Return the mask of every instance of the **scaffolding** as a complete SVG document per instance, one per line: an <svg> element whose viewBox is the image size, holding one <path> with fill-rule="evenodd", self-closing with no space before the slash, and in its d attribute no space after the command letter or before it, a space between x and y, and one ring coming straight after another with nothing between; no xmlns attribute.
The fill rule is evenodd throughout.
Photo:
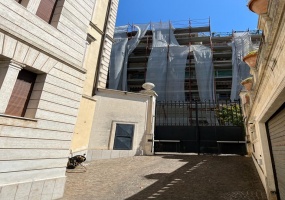
<svg viewBox="0 0 285 200"><path fill-rule="evenodd" d="M236 79L235 70L241 67L234 68L234 55L237 51L233 48L236 33L218 33L211 32L210 25L210 19L208 19L161 22L155 23L152 22L141 25L132 25L132 30L125 33L124 38L129 38L126 44L122 42L120 43L126 46L118 49L126 49L120 52L124 62L121 66L121 60L117 58L115 63L110 65L109 79L108 88L136 92L142 90L141 85L145 82L151 82L155 84L154 90L158 93L158 100L163 101L179 101L200 100L231 99L233 100L239 97L233 93L238 93L241 87L239 85L240 80L249 73L243 73L243 76L238 75ZM250 39L254 41L259 41L261 37L261 33L247 31ZM112 87L113 83L113 74L119 74L121 71L119 83L117 88ZM117 35L115 31L115 41L117 41ZM111 62L113 59L113 49L112 51ZM122 41L122 35L118 38ZM244 65L243 61L240 65ZM116 47L116 42L113 47ZM254 47L254 44L249 49ZM235 80L235 85L232 84Z"/></svg>

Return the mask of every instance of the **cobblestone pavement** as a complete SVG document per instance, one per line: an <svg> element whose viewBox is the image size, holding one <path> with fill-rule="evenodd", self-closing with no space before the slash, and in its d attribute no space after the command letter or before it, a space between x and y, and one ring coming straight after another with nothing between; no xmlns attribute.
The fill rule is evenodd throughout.
<svg viewBox="0 0 285 200"><path fill-rule="evenodd" d="M178 155L157 155L155 156L142 156L104 160L99 160L87 163L87 172L81 173L67 173L67 181L65 194L62 200L121 200L125 199L130 200L150 199L159 200L177 200L181 199L198 200L266 200L266 195L251 158L238 156L200 156ZM75 169L74 172L78 172L82 169Z"/></svg>

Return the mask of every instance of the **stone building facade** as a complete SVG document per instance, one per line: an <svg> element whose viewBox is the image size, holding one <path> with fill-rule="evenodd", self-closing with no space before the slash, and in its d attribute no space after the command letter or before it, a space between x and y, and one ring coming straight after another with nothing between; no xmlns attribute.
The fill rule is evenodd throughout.
<svg viewBox="0 0 285 200"><path fill-rule="evenodd" d="M6 0L0 2L0 139L0 199L56 199L61 197L64 191L66 164L82 95L85 94L84 84L86 73L89 69L85 63L86 47L94 38L90 32L90 20L97 14L93 11L96 0L82 0L78 1L70 0Z"/></svg>
<svg viewBox="0 0 285 200"><path fill-rule="evenodd" d="M255 6L254 3L258 2L259 4L256 9L261 8L263 3L266 9L259 13L258 29L263 30L263 39L259 49L256 65L250 70L254 78L253 86L251 90L246 92L249 98L247 102L244 98L244 106L245 122L248 140L248 149L251 153L254 162L263 184L266 190L269 199L285 199L285 159L285 107L285 69L284 71L285 55L284 41L285 35L285 0L270 0L268 1L251 1L249 7Z"/></svg>

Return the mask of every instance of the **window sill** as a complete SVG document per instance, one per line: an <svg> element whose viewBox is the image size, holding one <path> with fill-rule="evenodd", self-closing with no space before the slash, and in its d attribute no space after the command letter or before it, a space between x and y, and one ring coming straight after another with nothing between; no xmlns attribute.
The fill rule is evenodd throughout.
<svg viewBox="0 0 285 200"><path fill-rule="evenodd" d="M3 114L0 114L0 117L3 117L17 119L21 120L30 121L36 122L39 120L30 118L15 116Z"/></svg>

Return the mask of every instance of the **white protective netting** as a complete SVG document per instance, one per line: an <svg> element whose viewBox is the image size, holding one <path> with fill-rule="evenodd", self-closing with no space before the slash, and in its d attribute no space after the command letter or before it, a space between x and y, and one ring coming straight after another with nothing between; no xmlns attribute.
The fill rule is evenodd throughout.
<svg viewBox="0 0 285 200"><path fill-rule="evenodd" d="M137 31L136 35L128 41L127 33L128 25L124 26L120 26L115 28L114 39L115 41L112 47L112 48L109 71L109 89L122 90L126 91L127 89L127 74L128 58L129 56L137 46L139 43L141 39L145 34L149 26L149 24L141 24L137 25L133 25Z"/></svg>
<svg viewBox="0 0 285 200"><path fill-rule="evenodd" d="M244 62L243 61L243 57L247 55L248 53L256 48L257 47L253 45L251 40L251 36L249 32L236 32L238 33L233 33L233 39L231 44L232 46L232 82L231 97L230 97L232 101L239 99L239 92L241 91L242 87L240 83L242 80L250 76L250 69L248 65Z"/></svg>
<svg viewBox="0 0 285 200"><path fill-rule="evenodd" d="M130 55L134 50L137 46L142 38L143 38L149 27L149 24L135 24L134 26L137 31L136 35L131 39L129 40L127 44L125 56L124 61L122 79L122 90L126 91L128 90L127 85L127 74L128 58Z"/></svg>
<svg viewBox="0 0 285 200"><path fill-rule="evenodd" d="M126 26L120 26L115 28L114 37L114 41L112 48L110 59L109 70L109 89L111 89L120 90L121 88L121 78L122 71L125 55L126 50L126 46L128 41L127 33L128 25L124 25Z"/></svg>
<svg viewBox="0 0 285 200"><path fill-rule="evenodd" d="M188 55L190 50L194 52L196 76L200 100L214 100L213 77L213 73L212 52L210 48L202 45L193 45L189 47L179 45L174 35L174 29L170 22L161 22L159 23L152 23L151 28L153 33L152 42L152 49L148 60L146 78L146 82L151 82L155 84L155 91L157 92L159 101L185 101L185 69ZM137 46L149 27L149 24L142 24L138 25L134 25L137 31L136 35L128 41L127 33L128 26L124 26L116 27L114 36L115 42L112 48L111 59L109 73L109 88L119 90L128 90L127 83L127 74L128 58L129 56Z"/></svg>
<svg viewBox="0 0 285 200"><path fill-rule="evenodd" d="M170 46L169 49L168 67L167 72L166 93L166 99L164 100L173 101L185 101L185 69L187 60L187 56L189 53L189 49L188 47L180 46Z"/></svg>
<svg viewBox="0 0 285 200"><path fill-rule="evenodd" d="M185 93L184 86L185 74L185 70L187 58L189 51L187 46L180 46L177 41L174 35L174 29L169 22L164 23L152 23L151 26L153 33L152 50L148 60L146 78L146 82L151 82L155 84L155 91L157 92L159 101L185 101Z"/></svg>
<svg viewBox="0 0 285 200"><path fill-rule="evenodd" d="M192 45L190 50L193 50L195 62L195 68L197 84L198 85L199 97L201 101L205 101L214 100L214 79L213 68L212 55L212 51L210 48L203 45Z"/></svg>

